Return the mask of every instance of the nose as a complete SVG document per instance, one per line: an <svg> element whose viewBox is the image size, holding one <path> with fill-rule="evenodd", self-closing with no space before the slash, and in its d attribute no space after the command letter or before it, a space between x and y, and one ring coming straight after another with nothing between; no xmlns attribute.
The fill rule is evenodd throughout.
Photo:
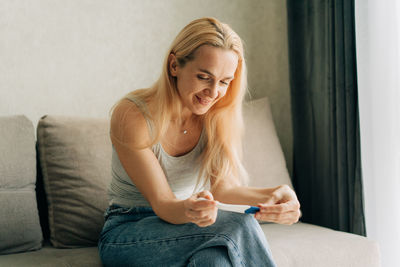
<svg viewBox="0 0 400 267"><path fill-rule="evenodd" d="M215 82L211 84L205 91L206 91L206 95L211 98L214 99L218 96L218 87L217 82L216 84Z"/></svg>

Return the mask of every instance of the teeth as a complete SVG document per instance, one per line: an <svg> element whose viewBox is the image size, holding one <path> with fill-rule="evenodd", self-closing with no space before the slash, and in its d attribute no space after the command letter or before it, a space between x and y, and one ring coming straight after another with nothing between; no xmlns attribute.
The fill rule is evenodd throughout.
<svg viewBox="0 0 400 267"><path fill-rule="evenodd" d="M208 101L203 99L199 97L198 98L200 103L204 105L208 104L212 101Z"/></svg>

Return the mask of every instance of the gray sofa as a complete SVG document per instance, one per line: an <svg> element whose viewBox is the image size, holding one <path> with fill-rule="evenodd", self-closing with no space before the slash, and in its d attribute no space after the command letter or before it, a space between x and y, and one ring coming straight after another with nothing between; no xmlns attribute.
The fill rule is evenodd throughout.
<svg viewBox="0 0 400 267"><path fill-rule="evenodd" d="M108 119L59 116L43 116L36 127L37 137L35 141L35 129L31 121L23 115L0 117L0 201L2 208L0 219L0 266L101 266L96 245L98 236L103 224L103 213L107 206L107 189L111 176L111 148ZM275 260L278 266L325 266L380 266L380 255L377 243L364 237L300 222L290 226L267 223L260 224L268 240ZM244 104L244 110L246 129L244 148L245 165L250 175L250 186L275 186L281 184L292 186L274 126L267 97Z"/></svg>

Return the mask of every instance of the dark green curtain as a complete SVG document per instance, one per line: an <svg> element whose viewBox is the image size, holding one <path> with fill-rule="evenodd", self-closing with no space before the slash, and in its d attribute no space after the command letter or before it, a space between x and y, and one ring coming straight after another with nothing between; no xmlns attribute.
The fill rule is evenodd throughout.
<svg viewBox="0 0 400 267"><path fill-rule="evenodd" d="M293 182L300 201L303 214L301 221L366 236L364 216L360 150L355 36L354 0L287 0L291 99L294 137Z"/></svg>

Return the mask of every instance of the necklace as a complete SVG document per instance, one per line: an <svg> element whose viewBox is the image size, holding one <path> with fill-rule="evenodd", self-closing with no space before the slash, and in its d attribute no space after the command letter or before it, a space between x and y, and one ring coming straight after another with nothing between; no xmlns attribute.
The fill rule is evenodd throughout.
<svg viewBox="0 0 400 267"><path fill-rule="evenodd" d="M181 125L184 126L185 126L186 129L182 129L183 127L181 127L181 128L179 132L185 135L187 135L189 131L190 130L194 128L196 128L199 123L198 119L197 121L196 119L194 123L188 122L190 123L183 123L187 125Z"/></svg>

